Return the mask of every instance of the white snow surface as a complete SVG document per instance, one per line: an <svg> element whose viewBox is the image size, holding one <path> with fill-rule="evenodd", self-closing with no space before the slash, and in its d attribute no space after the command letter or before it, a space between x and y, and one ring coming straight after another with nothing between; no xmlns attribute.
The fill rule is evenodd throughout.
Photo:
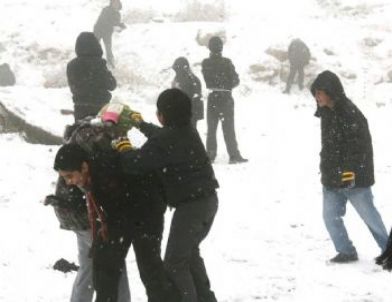
<svg viewBox="0 0 392 302"><path fill-rule="evenodd" d="M316 74L327 68L340 74L348 95L368 118L373 138L376 182L373 190L376 205L389 229L392 223L392 147L388 134L392 126L392 86L388 77L392 55L392 6L388 0L372 0L225 1L227 11L224 22L197 22L171 23L168 16L179 7L181 1L144 1L124 1L123 16L135 9L152 8L162 12L163 22L128 23L125 31L114 35L114 53L117 59L116 76L120 85L113 94L113 99L126 102L133 108L142 112L146 120L156 122L154 101L161 90L170 86L173 73L167 70L177 56L184 55L191 61L196 74L200 76L200 62L209 52L196 42L197 33L224 30L227 38L224 53L232 59L240 75L242 85L234 90L236 109L236 127L240 150L250 163L229 166L220 128L218 157L213 166L220 184L219 194L220 208L211 232L201 246L213 288L220 302L281 301L386 302L392 300L391 274L376 266L373 259L380 252L368 230L349 204L345 220L350 235L359 252L360 262L346 265L329 265L326 261L336 253L323 224L321 213L322 196L319 171L320 129L319 120L314 117L315 103L308 91L299 92L295 86L291 95L282 95L283 83L269 84L252 79L249 66L266 62L285 65L264 52L269 47L286 48L291 38L300 37L309 45L313 57L312 64ZM61 257L77 262L76 239L72 232L60 230L52 209L41 204L45 195L53 193L56 175L52 168L54 156L59 146L29 145L16 134L0 134L0 165L0 233L2 238L0 252L0 301L37 302L68 301L75 273L63 274L50 268ZM91 30L98 13L107 1L70 0L64 1L42 0L1 0L0 21L0 63L9 62L17 76L17 86L0 89L0 102L28 121L58 135L62 134L65 125L72 122L72 116L62 116L59 109L72 109L72 101L64 75L66 63L73 57L74 42L79 32ZM132 250L127 259L133 302L146 301L144 289L140 281ZM199 131L204 141L206 133L205 120L199 123ZM139 145L144 140L132 130L130 135ZM166 227L170 222L170 210L166 218ZM325 49L332 51L328 56Z"/></svg>

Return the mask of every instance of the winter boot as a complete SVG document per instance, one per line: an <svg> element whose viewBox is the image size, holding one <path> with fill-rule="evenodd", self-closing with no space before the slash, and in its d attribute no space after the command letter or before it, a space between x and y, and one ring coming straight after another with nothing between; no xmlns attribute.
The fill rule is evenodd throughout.
<svg viewBox="0 0 392 302"><path fill-rule="evenodd" d="M351 254L339 253L334 257L330 259L330 262L335 263L348 263L358 261L358 256L356 252L355 252Z"/></svg>
<svg viewBox="0 0 392 302"><path fill-rule="evenodd" d="M229 164L236 164L248 162L248 159L243 158L241 155L236 156L230 157Z"/></svg>

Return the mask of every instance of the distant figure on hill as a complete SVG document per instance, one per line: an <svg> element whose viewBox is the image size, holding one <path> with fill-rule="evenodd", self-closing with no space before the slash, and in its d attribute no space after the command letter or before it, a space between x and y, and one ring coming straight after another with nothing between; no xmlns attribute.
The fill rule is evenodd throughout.
<svg viewBox="0 0 392 302"><path fill-rule="evenodd" d="M310 52L307 46L302 40L298 39L293 39L288 48L288 57L290 65L290 70L286 86L284 93L289 94L292 85L296 74L298 71L298 85L300 90L302 90L304 86L304 67L309 63L310 57Z"/></svg>
<svg viewBox="0 0 392 302"><path fill-rule="evenodd" d="M114 27L119 27L121 30L126 28L125 24L121 22L121 18L120 11L122 8L122 4L120 0L110 0L109 6L103 8L94 26L94 33L99 42L102 38L105 48L106 58L109 64L114 68L114 57L112 51L112 36L114 31Z"/></svg>
<svg viewBox="0 0 392 302"><path fill-rule="evenodd" d="M201 83L199 79L192 71L189 64L188 60L184 57L178 57L174 62L172 67L176 74L172 84L172 88L177 88L185 92L192 102L192 114L191 123L193 127L197 128L197 121L204 118L204 105L201 99Z"/></svg>
<svg viewBox="0 0 392 302"><path fill-rule="evenodd" d="M67 78L70 89L73 95L75 121L82 119L87 116L95 116L105 104L109 102L112 96L110 92L116 88L116 80L106 66L106 62L102 57L103 52L101 47L93 33L89 32L82 32L78 37L76 43L75 50L77 57L71 60L67 66Z"/></svg>
<svg viewBox="0 0 392 302"><path fill-rule="evenodd" d="M202 63L202 71L207 87L210 91L208 96L207 115L207 138L206 149L212 163L217 155L217 144L216 133L219 121L221 121L226 148L230 158L229 163L232 164L247 162L248 160L242 157L238 148L235 131L234 122L234 100L232 96L232 89L239 85L240 82L239 77L231 60L222 56L223 42L218 36L214 36L209 41L208 45L210 52L209 58L204 59Z"/></svg>
<svg viewBox="0 0 392 302"><path fill-rule="evenodd" d="M5 63L0 65L0 86L11 86L15 85L15 76L10 67L9 64Z"/></svg>

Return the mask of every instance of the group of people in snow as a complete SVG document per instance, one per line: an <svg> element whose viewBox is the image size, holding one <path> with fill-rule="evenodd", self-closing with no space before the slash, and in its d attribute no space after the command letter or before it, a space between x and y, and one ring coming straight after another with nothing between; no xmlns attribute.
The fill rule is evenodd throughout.
<svg viewBox="0 0 392 302"><path fill-rule="evenodd" d="M95 123L86 118L67 130L68 142L58 149L55 159L54 168L59 174L58 189L55 196L49 197L58 201L55 208L58 213L74 198L87 205L89 226L83 225L83 229L90 232L80 235L79 230L74 230L77 234L80 259L80 268L72 291L80 296L72 296L73 301L84 301L83 293L91 300L94 289L97 301L130 301L127 285L125 258L132 243L140 275L149 301L212 301L217 301L211 288L199 247L211 228L218 206L216 191L218 184L210 161L197 131L191 124L191 100L185 93L175 87L162 92L157 99L157 115L162 127L145 122L140 114L121 104L110 104L104 107ZM174 210L164 260L161 257L161 244L165 211L168 206ZM134 149L125 134L130 127L138 128L148 139L140 149ZM71 208L63 217L69 222L74 220Z"/></svg>
<svg viewBox="0 0 392 302"><path fill-rule="evenodd" d="M218 186L209 156L196 129L196 123L204 114L201 96L201 83L191 70L187 58L177 58L173 65L176 75L171 88L162 92L157 99L157 117L162 127L145 122L139 113L122 104L110 103L111 93L116 87L116 81L106 65L100 45L94 33L84 32L78 36L75 49L78 56L67 65L67 77L73 97L75 123L65 129L64 144L56 154L54 168L59 175L55 194L48 196L46 204L52 204L62 228L74 231L77 237L79 268L72 290L71 301L92 301L95 292L95 301L131 301L125 259L132 244L140 274L149 302L176 302L217 301L211 287L199 246L209 232L218 208L218 199L216 193ZM214 86L223 100L231 96L230 90L238 84L238 76L229 60L216 55L217 59L224 59L224 63L215 62L226 68L235 79L227 77L225 87ZM164 259L161 258L161 245L166 207L174 208ZM126 135L132 127L140 130L148 139L140 149L134 148ZM216 83L216 76L207 61L206 74ZM231 162L245 162L245 158L231 158Z"/></svg>
<svg viewBox="0 0 392 302"><path fill-rule="evenodd" d="M66 129L63 144L56 154L54 168L59 175L55 194L47 197L47 203L54 206L61 228L74 231L77 238L79 269L72 289L71 302L92 301L95 291L97 302L131 301L125 259L132 244L139 271L149 302L216 302L199 248L200 244L208 235L218 208L217 183L212 166L217 154L216 130L220 120L230 164L247 162L238 149L234 124L234 101L231 91L241 83L231 60L222 56L223 40L215 35L209 41L210 56L202 61L202 74L209 91L207 105L207 139L205 148L197 130L197 122L205 117L201 81L192 71L189 61L184 57L176 58L172 66L175 76L171 88L163 91L157 99L157 117L162 127L144 121L141 114L123 104L110 103L111 93L116 87L116 80L106 65L99 40L104 39L107 62L114 67L114 59L111 48L111 39L114 25L125 29L120 17L121 1L111 0L109 6L104 8L92 32L82 32L77 39L75 49L77 57L67 64L67 78L73 97L75 123ZM374 183L372 142L366 118L346 95L342 84L337 75L330 71L324 71L317 76L310 89L317 104L316 116L320 118L322 146L320 154L321 182L323 186L323 216L325 224L338 254L329 261L337 263L345 263L358 260L358 255L343 223L347 201L350 201L365 223L383 253L377 259L377 263L392 269L392 244L382 220L373 202L371 187ZM299 78L299 87L303 90L304 66L309 62L310 54L308 47L297 38L289 46L290 73L285 92L289 94L296 72ZM166 207L174 208L164 259L161 258L161 245ZM135 148L127 137L127 131L135 127L148 139L140 149Z"/></svg>

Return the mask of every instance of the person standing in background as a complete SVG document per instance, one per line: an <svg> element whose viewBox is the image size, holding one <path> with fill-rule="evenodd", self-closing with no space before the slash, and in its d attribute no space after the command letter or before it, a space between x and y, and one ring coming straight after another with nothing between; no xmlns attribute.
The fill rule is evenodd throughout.
<svg viewBox="0 0 392 302"><path fill-rule="evenodd" d="M122 4L120 0L110 0L109 6L103 8L94 26L94 33L98 41L100 42L102 38L105 48L106 58L108 62L111 67L115 67L114 56L112 50L112 37L115 27L118 27L122 30L126 28L125 24L121 22L121 18L120 11L122 8Z"/></svg>
<svg viewBox="0 0 392 302"><path fill-rule="evenodd" d="M106 61L102 58L102 49L96 38L92 32L82 32L78 37L76 41L75 51L77 56L68 63L66 72L69 86L73 96L75 121L81 120L87 116L96 116L102 107L110 101L112 96L110 92L115 89L117 84L115 79L112 74L108 69L106 65Z"/></svg>
<svg viewBox="0 0 392 302"><path fill-rule="evenodd" d="M234 164L247 162L248 160L242 157L239 151L235 132L234 119L234 100L232 96L232 89L238 86L240 82L239 77L231 60L222 56L223 42L218 36L214 36L209 41L208 45L210 52L210 57L203 60L202 65L202 71L206 84L207 88L211 91L208 96L207 113L207 139L206 146L209 157L212 162L215 160L217 153L217 144L216 133L219 121L221 121L226 148L230 158L229 163Z"/></svg>
<svg viewBox="0 0 392 302"><path fill-rule="evenodd" d="M302 40L298 39L293 39L288 48L288 57L290 65L290 70L286 86L284 93L290 94L289 93L295 77L296 73L298 73L298 85L300 90L302 90L304 86L304 67L309 63L310 57L310 52L307 46Z"/></svg>
<svg viewBox="0 0 392 302"><path fill-rule="evenodd" d="M178 57L174 62L172 67L176 74L172 84L172 88L177 88L181 90L186 93L192 102L192 112L191 125L197 129L197 121L204 119L204 105L201 99L202 94L201 89L201 83L199 79L192 71L189 64L188 60L184 57Z"/></svg>

